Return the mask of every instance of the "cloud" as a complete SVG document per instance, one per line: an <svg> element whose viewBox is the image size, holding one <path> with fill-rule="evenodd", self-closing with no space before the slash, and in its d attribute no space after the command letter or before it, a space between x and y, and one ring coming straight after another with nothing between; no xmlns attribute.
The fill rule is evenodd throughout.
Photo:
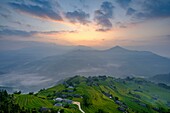
<svg viewBox="0 0 170 113"><path fill-rule="evenodd" d="M111 29L107 29L99 28L100 29L96 29L96 31L104 32L109 30Z"/></svg>
<svg viewBox="0 0 170 113"><path fill-rule="evenodd" d="M48 34L46 35L52 34L67 33L75 33L78 31L69 31L65 30L59 31L31 31L29 32L21 30L8 29L7 30L8 26L0 26L0 36L17 36L26 37L30 37L37 34Z"/></svg>
<svg viewBox="0 0 170 113"><path fill-rule="evenodd" d="M124 23L120 22L117 22L116 25L120 28L127 28L127 27Z"/></svg>
<svg viewBox="0 0 170 113"><path fill-rule="evenodd" d="M130 0L117 0L116 2L123 8L127 8L128 7L130 2L132 1Z"/></svg>
<svg viewBox="0 0 170 113"><path fill-rule="evenodd" d="M22 26L29 28L33 28L33 26L29 24L25 24L19 21L11 21L11 23L13 23L17 25Z"/></svg>
<svg viewBox="0 0 170 113"><path fill-rule="evenodd" d="M51 7L51 3L47 0L30 0L33 2L37 4L38 5L39 4L43 6L44 7L52 8Z"/></svg>
<svg viewBox="0 0 170 113"><path fill-rule="evenodd" d="M0 14L0 16L1 16L6 19L9 18L9 15L5 14Z"/></svg>
<svg viewBox="0 0 170 113"><path fill-rule="evenodd" d="M88 19L90 16L89 14L81 10L76 10L78 11L69 12L68 11L65 15L67 19L69 19L70 22L74 23L78 23L87 24L89 22Z"/></svg>
<svg viewBox="0 0 170 113"><path fill-rule="evenodd" d="M18 21L13 21L14 24L22 25L22 23Z"/></svg>
<svg viewBox="0 0 170 113"><path fill-rule="evenodd" d="M146 12L146 16L151 17L169 17L170 15L170 0L145 0L144 4L143 5L144 11Z"/></svg>
<svg viewBox="0 0 170 113"><path fill-rule="evenodd" d="M59 31L50 31L40 32L36 32L42 34L48 34L46 35L50 34L54 34L65 33L76 33L78 32L73 30L71 31L66 30L63 30Z"/></svg>
<svg viewBox="0 0 170 113"><path fill-rule="evenodd" d="M34 31L30 31L30 32L19 30L12 30L8 29L4 29L0 31L0 36L22 36L26 37L31 36L36 33L38 32Z"/></svg>
<svg viewBox="0 0 170 113"><path fill-rule="evenodd" d="M5 19L9 19L12 12L9 10L6 4L6 3L3 2L5 1L0 1L0 16L4 18Z"/></svg>
<svg viewBox="0 0 170 113"><path fill-rule="evenodd" d="M11 74L6 74L2 76L1 75L0 83L1 85L10 86L17 87L21 88L25 90L30 88L31 90L31 86L34 87L41 86L41 88L45 84L47 88L47 84L49 85L50 82L53 82L51 78L48 78L44 76L39 76L39 75L35 73L27 74L13 73L9 73ZM28 87L26 89L22 88L24 87Z"/></svg>
<svg viewBox="0 0 170 113"><path fill-rule="evenodd" d="M144 20L148 18L146 14L142 12L139 12L135 14L133 18L140 19L140 20Z"/></svg>
<svg viewBox="0 0 170 113"><path fill-rule="evenodd" d="M146 19L159 18L170 17L170 0L146 0L141 4L142 10L139 11L141 12L136 13L135 16L137 19Z"/></svg>
<svg viewBox="0 0 170 113"><path fill-rule="evenodd" d="M105 1L105 3L104 1L100 7L100 9L95 11L94 21L100 26L100 28L96 30L99 31L106 31L111 29L112 28L112 24L110 20L111 19L113 18L113 11L114 7L111 2L109 2Z"/></svg>
<svg viewBox="0 0 170 113"><path fill-rule="evenodd" d="M128 8L126 14L127 15L133 15L136 11L136 10L132 8Z"/></svg>
<svg viewBox="0 0 170 113"><path fill-rule="evenodd" d="M164 38L165 36L165 41L168 42L170 42L170 35L165 35Z"/></svg>
<svg viewBox="0 0 170 113"><path fill-rule="evenodd" d="M0 30L7 29L9 26L4 25L6 26L3 25L0 25Z"/></svg>
<svg viewBox="0 0 170 113"><path fill-rule="evenodd" d="M9 5L15 9L20 11L26 13L33 15L37 17L44 18L49 18L53 20L57 20L61 21L62 19L62 18L59 13L56 12L52 10L52 5L51 7L50 3L45 0L44 1L40 0L34 0L34 3L36 4L32 4L18 3L9 3Z"/></svg>

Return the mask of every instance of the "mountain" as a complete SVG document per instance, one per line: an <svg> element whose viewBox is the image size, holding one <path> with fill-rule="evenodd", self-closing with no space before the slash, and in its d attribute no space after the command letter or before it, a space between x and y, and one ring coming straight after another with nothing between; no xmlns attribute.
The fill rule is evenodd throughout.
<svg viewBox="0 0 170 113"><path fill-rule="evenodd" d="M88 49L88 50L92 49L92 48L84 46L64 46L51 44L47 44L31 43L32 45L31 47L21 48L22 49L12 50L0 51L0 71L3 72L9 72L15 70L14 68L15 68L22 65L27 64L27 63L36 61L49 56L60 55L64 54L71 51L81 49L79 50L84 50Z"/></svg>
<svg viewBox="0 0 170 113"><path fill-rule="evenodd" d="M166 74L159 74L149 78L150 81L158 83L164 83L168 85L170 85L170 73Z"/></svg>
<svg viewBox="0 0 170 113"><path fill-rule="evenodd" d="M38 73L45 73L49 75L56 75L57 77L69 75L106 75L111 75L119 77L132 76L130 75L137 76L143 76L147 77L155 75L160 73L164 73L169 72L170 68L170 59L163 57L157 55L153 53L145 51L136 51L128 50L118 46L117 46L110 49L101 51L97 50L75 50L59 56L52 56L44 58L40 60L23 65L20 69L27 72L27 73L31 72Z"/></svg>
<svg viewBox="0 0 170 113"><path fill-rule="evenodd" d="M131 51L120 46L116 46L114 47L113 47L109 49L108 49L104 51L113 52L120 53L124 52L128 52Z"/></svg>
<svg viewBox="0 0 170 113"><path fill-rule="evenodd" d="M15 87L10 87L0 86L0 90L5 90L9 93L12 93L18 89L13 88Z"/></svg>
<svg viewBox="0 0 170 113"><path fill-rule="evenodd" d="M13 50L8 50L0 51L0 85L7 87L13 86L17 88L18 89L23 90L23 92L27 92L31 90L31 91L35 91L41 88L42 87L48 87L55 83L58 80L50 81L54 79L52 78L48 78L48 75L42 74L41 76L39 72L32 73L33 70L29 70L28 72L24 71L25 68L23 67L27 64L30 64L34 62L40 61L44 58L51 56L60 56L67 53L71 51L78 50L88 50L92 49L92 48L84 46L64 46L51 44L31 43L26 43L25 45L30 46L31 44L31 47L22 48Z"/></svg>
<svg viewBox="0 0 170 113"><path fill-rule="evenodd" d="M15 68L21 65L38 60L46 57L56 55L60 55L65 53L69 51L70 50L68 50L63 47L56 46L52 45L47 45L45 46L35 46L27 48L17 49L19 50L14 50L0 51L0 70L3 72L7 72L13 70L13 68Z"/></svg>
<svg viewBox="0 0 170 113"><path fill-rule="evenodd" d="M93 50L93 48L87 46L79 45L77 46L75 46L73 50Z"/></svg>
<svg viewBox="0 0 170 113"><path fill-rule="evenodd" d="M68 78L64 80L59 84L54 86L47 89L42 89L36 93L31 92L28 94L14 94L14 102L19 105L22 110L26 110L31 111L33 110L39 112L55 112L62 111L62 113L120 113L167 113L170 111L169 106L170 108L170 87L168 86L165 87L161 85L158 85L140 78L129 77L122 79L118 78L118 79L112 77L106 76L97 76L89 77L77 76L73 76L75 77Z"/></svg>
<svg viewBox="0 0 170 113"><path fill-rule="evenodd" d="M8 60L4 60L4 64L2 63L1 61L0 67L7 63L10 63L6 67L0 68L0 71L6 73L1 76L0 84L4 86L12 86L19 87L19 89L26 90L26 92L30 90L34 91L40 88L44 87L48 87L54 84L58 81L70 76L79 75L89 76L96 75L110 75L116 77L137 76L146 77L150 77L160 73L168 73L170 69L170 59L155 54L151 52L145 51L139 51L129 50L118 46L105 50L95 50L87 47L81 46L81 49L77 46L64 53L45 57L34 60L30 60L28 61L24 58L21 63L22 55L20 60L19 58L10 56L14 59ZM56 52L52 53L55 54Z"/></svg>

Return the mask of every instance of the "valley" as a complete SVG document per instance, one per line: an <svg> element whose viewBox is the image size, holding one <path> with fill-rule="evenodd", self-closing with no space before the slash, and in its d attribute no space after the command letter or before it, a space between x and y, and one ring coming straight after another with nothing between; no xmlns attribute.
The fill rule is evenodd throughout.
<svg viewBox="0 0 170 113"><path fill-rule="evenodd" d="M62 53L58 52L60 50L56 47L50 46L49 49L53 48L51 54L46 51L47 49L43 51L39 47L35 47L35 51L30 52L28 48L17 51L12 52L4 52L0 58L1 63L0 64L0 70L1 74L0 85L7 87L13 86L16 89L22 90L23 92L36 91L42 88L46 88L55 85L59 81L73 75L93 76L100 75L107 75L118 78L124 78L128 76L135 77L147 78L154 81L154 76L158 74L163 74L169 73L170 68L170 59L165 57L160 56L148 51L143 51L129 50L119 46L116 46L112 48L104 50L96 50L88 47L82 46L72 47L72 49L68 47L62 47L66 49ZM159 82L168 83L169 79L164 80L159 78ZM47 52L46 56L43 55Z"/></svg>

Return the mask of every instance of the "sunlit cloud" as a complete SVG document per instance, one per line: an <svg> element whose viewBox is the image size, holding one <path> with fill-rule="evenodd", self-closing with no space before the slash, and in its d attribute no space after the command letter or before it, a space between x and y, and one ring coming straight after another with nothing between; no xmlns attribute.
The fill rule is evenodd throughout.
<svg viewBox="0 0 170 113"><path fill-rule="evenodd" d="M52 43L63 45L80 45L100 47L111 47L115 45L120 45L124 46L133 45L139 45L141 46L153 42L154 38L150 38L165 35L169 35L170 23L169 25L170 17L169 0L143 0L139 1L131 0L100 1L83 1L83 5L81 4L82 2L74 1L75 5L70 1L42 0L35 0L25 1L12 0L10 1L0 1L2 7L0 7L0 17L1 21L0 28L0 40L34 41ZM159 41L164 44L164 41Z"/></svg>

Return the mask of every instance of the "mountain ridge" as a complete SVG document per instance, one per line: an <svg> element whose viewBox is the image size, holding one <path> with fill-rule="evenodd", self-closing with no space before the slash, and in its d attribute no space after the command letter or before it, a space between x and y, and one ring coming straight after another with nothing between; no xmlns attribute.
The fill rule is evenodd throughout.
<svg viewBox="0 0 170 113"><path fill-rule="evenodd" d="M170 85L170 81L169 83L170 79L170 73L166 73L168 74L158 74L147 79L149 80L156 83L164 83L165 84Z"/></svg>
<svg viewBox="0 0 170 113"><path fill-rule="evenodd" d="M68 62L68 65L73 63L73 61L75 65L79 65L81 68L81 63L86 63L83 65L88 67L88 64L92 66L93 67L101 67L99 66L103 64L103 66L109 64L107 63L112 63L113 65L120 64L124 62L131 62L135 63L135 59L137 63L138 61L140 66L143 62L144 64L142 65L146 65L145 63L151 62L148 64L154 66L154 62L158 63L158 65L164 62L164 64L166 64L166 59L170 64L170 60L167 58L159 56L150 52L142 51L132 51L124 49L119 47L116 47L114 48L102 51L98 50L78 50L72 51L68 53L64 54L60 56L51 56L43 59L43 61L49 60L53 62L56 62L56 65L64 65L59 63L61 62L66 63ZM167 68L169 67L165 65L165 66L163 67L167 67ZM121 65L125 65L127 64L123 64ZM121 51L123 50L124 52ZM111 49L111 53L110 51ZM65 66L67 66L66 64ZM138 74L140 74L139 72ZM66 62L63 62L64 61Z"/></svg>
<svg viewBox="0 0 170 113"><path fill-rule="evenodd" d="M6 74L1 75L1 79L0 81L1 85L10 86L16 86L21 88L24 87L24 89L27 87L35 88L35 84L41 87L48 87L53 84L57 81L74 75L82 75L86 76L99 75L108 75L116 77L121 77L123 78L127 76L138 76L147 78L161 73L169 73L170 67L170 59L157 55L151 52L142 51L128 50L118 46L110 49L104 50L97 50L93 49L88 50L82 49L84 50L76 50L70 51L60 55L49 56L44 58L33 61L26 62L24 63L16 61L15 65L11 65L10 66L11 62L3 62L3 67L5 63L7 63L5 69L1 68L0 72L4 72ZM29 80L33 80L32 87ZM18 77L20 81L15 82ZM7 80L10 81L11 82L7 82ZM25 61L24 59L21 61Z"/></svg>

